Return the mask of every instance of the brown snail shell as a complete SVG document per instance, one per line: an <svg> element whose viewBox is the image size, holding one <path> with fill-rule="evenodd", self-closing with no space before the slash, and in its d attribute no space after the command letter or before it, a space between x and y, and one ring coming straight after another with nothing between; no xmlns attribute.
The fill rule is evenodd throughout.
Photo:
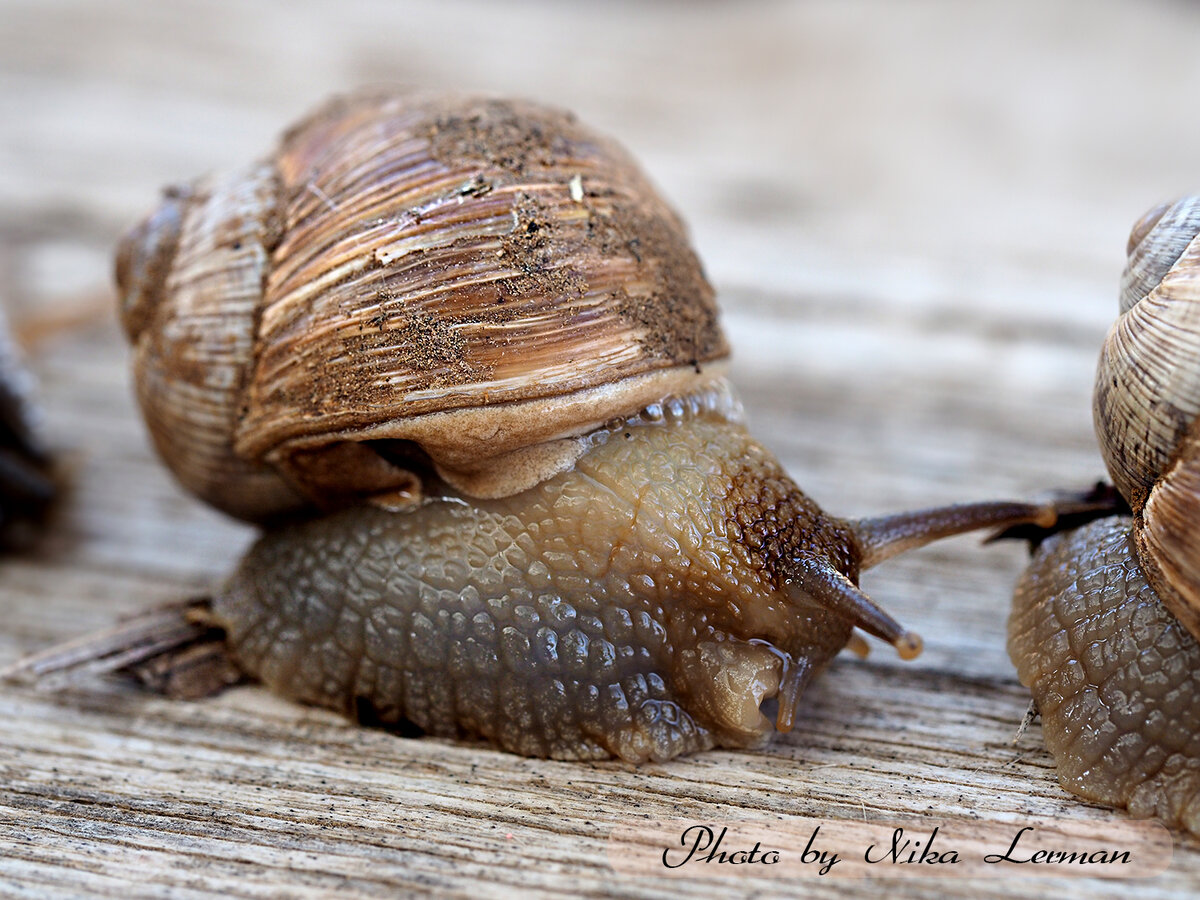
<svg viewBox="0 0 1200 900"><path fill-rule="evenodd" d="M1130 237L1129 261L1122 279L1122 312L1105 342L1098 368L1093 411L1100 446L1111 476L1135 513L1134 535L1141 563L1161 599L1195 636L1200 637L1200 366L1200 240L1200 197L1189 197L1151 210L1135 225Z"/></svg>
<svg viewBox="0 0 1200 900"><path fill-rule="evenodd" d="M334 100L286 133L274 156L241 172L209 178L169 191L161 207L124 239L116 266L125 326L135 346L138 393L155 445L186 487L234 516L261 521L310 501L324 507L416 488L405 458L430 459L442 477L471 496L500 497L525 489L568 467L585 449L579 437L612 419L712 381L729 349L718 325L715 300L681 224L622 148L577 123L571 114L521 101L377 91Z"/></svg>
<svg viewBox="0 0 1200 900"><path fill-rule="evenodd" d="M1051 538L1040 547L1015 591L1008 646L1022 682L1029 686L1041 713L1045 740L1057 762L1060 782L1075 793L1200 833L1200 561L1200 218L1200 197L1187 197L1152 209L1132 228L1121 292L1121 314L1108 335L1098 366L1093 410L1099 445L1114 483L1133 511L1133 517L1111 517Z"/></svg>

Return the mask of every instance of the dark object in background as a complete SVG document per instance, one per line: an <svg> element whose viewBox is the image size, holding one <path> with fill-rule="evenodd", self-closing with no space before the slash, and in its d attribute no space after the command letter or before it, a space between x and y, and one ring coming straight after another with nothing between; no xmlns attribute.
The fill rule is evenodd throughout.
<svg viewBox="0 0 1200 900"><path fill-rule="evenodd" d="M36 435L32 422L32 377L21 364L5 318L0 315L0 552L27 548L41 532L58 491L53 460Z"/></svg>

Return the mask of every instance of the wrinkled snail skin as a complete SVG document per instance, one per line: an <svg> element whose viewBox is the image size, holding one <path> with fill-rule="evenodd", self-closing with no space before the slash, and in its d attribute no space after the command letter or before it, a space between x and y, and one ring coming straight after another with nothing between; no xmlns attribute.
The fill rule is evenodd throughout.
<svg viewBox="0 0 1200 900"><path fill-rule="evenodd" d="M116 266L125 326L133 346L138 396L155 446L183 485L207 502L267 529L210 605L238 668L284 695L381 722L409 721L436 735L480 735L518 753L576 759L614 755L636 763L714 746L753 747L770 733L760 703L778 698L777 729L789 730L802 689L860 629L915 657L921 642L856 587L860 570L941 537L990 526L1054 519L1047 506L986 502L851 522L826 515L791 482L773 457L748 435L723 372L728 353L713 294L679 220L622 149L565 113L517 100L377 91L338 99L286 132L275 155L229 176L211 176L177 189L121 245Z"/></svg>
<svg viewBox="0 0 1200 900"><path fill-rule="evenodd" d="M810 549L835 556L842 570L855 574L847 532L796 490L773 459L741 429L710 416L692 421L634 425L615 431L570 471L510 498L474 501L451 492L403 515L362 506L263 537L214 601L214 617L226 628L235 657L248 672L287 696L388 722L408 720L431 734L478 734L520 754L582 759L615 755L631 762L662 759L715 746L753 746L765 740L772 725L758 709L800 662L815 675L848 640L851 622L801 597L791 598L773 575L780 553L825 535L825 546Z"/></svg>
<svg viewBox="0 0 1200 900"><path fill-rule="evenodd" d="M1131 519L1115 516L1047 540L1017 586L1007 644L1022 683L1029 686L1038 704L1045 743L1055 759L1062 786L1090 800L1127 808L1134 817L1156 816L1167 824L1200 834L1200 645L1160 601L1137 562L1130 543Z"/></svg>
<svg viewBox="0 0 1200 900"><path fill-rule="evenodd" d="M1200 239L1200 196L1153 208L1133 227L1121 293L1121 314L1105 342L1097 372L1094 417L1101 450L1114 483L1131 508L1134 516L1108 519L1045 541L1016 590L1007 646L1023 683L1029 686L1043 718L1045 738L1065 787L1090 799L1127 807L1134 815L1151 815L1200 835L1200 538Z"/></svg>

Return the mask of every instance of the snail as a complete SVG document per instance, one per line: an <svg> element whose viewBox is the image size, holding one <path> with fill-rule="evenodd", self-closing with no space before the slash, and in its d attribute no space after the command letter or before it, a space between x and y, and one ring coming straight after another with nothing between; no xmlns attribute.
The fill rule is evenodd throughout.
<svg viewBox="0 0 1200 900"><path fill-rule="evenodd" d="M758 747L772 730L762 703L776 698L775 728L789 730L803 689L860 629L915 657L921 642L857 587L861 570L941 537L983 527L1055 518L1046 505L1002 502L967 504L855 521L827 515L794 485L773 456L749 435L725 373L728 350L714 297L680 221L623 149L562 111L519 100L378 90L335 99L286 132L275 154L240 171L167 190L161 206L123 239L116 259L122 318L133 348L137 395L158 451L184 486L220 510L263 525L263 535L195 619L220 635L231 666L285 696L382 724L409 723L437 736L480 736L516 753L567 759L661 760L711 747Z"/></svg>
<svg viewBox="0 0 1200 900"><path fill-rule="evenodd" d="M1044 739L1056 761L1062 786L1081 796L1200 833L1200 419L1200 197L1187 197L1149 210L1132 228L1121 289L1120 314L1106 339L1097 372L1093 406L1095 428L1108 471L1133 514L1103 518L1046 539L1016 587L1007 645L1022 683L1030 687L1042 719Z"/></svg>

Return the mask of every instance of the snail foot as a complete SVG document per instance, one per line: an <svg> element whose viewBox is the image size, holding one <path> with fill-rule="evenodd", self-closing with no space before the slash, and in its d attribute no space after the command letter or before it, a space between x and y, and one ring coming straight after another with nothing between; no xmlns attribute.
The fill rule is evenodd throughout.
<svg viewBox="0 0 1200 900"><path fill-rule="evenodd" d="M1155 816L1170 828L1183 828L1200 837L1200 706L1200 644L1162 604L1129 551L1130 518L1115 517L1091 523L1078 531L1054 537L1042 546L1018 584L1009 625L1008 649L1023 684L1028 685L1040 712L1043 739L1056 764L1058 780L1066 790L1098 803L1127 808L1134 817Z"/></svg>

